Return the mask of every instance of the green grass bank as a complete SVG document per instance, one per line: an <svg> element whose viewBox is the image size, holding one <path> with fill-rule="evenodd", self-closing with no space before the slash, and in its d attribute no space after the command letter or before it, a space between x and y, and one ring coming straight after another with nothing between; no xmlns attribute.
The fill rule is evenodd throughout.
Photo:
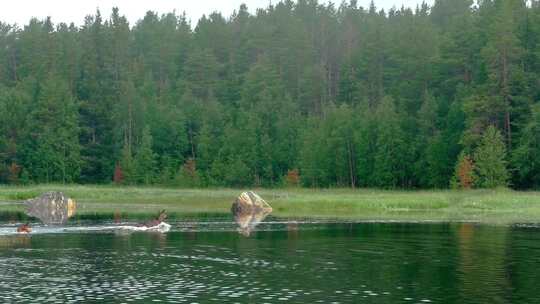
<svg viewBox="0 0 540 304"><path fill-rule="evenodd" d="M366 189L253 189L272 205L275 216L310 218L343 218L359 220L433 221L472 221L496 223L540 222L540 192L521 192L504 189L460 191L450 190L420 191L390 191ZM74 185L40 185L38 186L0 186L0 211L23 211L23 206L19 203L25 199L37 196L43 192L55 190L62 191L78 201L78 214L113 213L117 212L131 214L155 212L160 209L166 209L171 213L228 213L232 202L244 189L181 189L146 187L129 187Z"/></svg>

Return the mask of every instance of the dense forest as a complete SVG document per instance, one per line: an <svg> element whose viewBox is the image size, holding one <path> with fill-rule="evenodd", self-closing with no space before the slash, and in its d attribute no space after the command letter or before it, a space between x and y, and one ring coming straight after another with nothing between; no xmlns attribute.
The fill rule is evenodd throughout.
<svg viewBox="0 0 540 304"><path fill-rule="evenodd" d="M188 187L221 186L277 186L405 188L490 187L539 188L540 180L540 1L512 0L436 0L433 6L380 10L374 5L360 8L355 0L337 5L310 0L285 0L250 14L244 4L231 17L213 13L191 24L184 15L149 13L133 25L116 8L108 18L98 12L88 15L81 26L36 19L23 26L0 23L0 183L96 183L155 184Z"/></svg>

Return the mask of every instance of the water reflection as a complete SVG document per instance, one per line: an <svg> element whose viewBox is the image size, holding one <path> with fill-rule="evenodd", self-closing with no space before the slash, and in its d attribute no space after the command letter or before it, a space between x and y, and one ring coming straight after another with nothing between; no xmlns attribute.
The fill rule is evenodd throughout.
<svg viewBox="0 0 540 304"><path fill-rule="evenodd" d="M0 303L150 303L156 301L175 303L472 303L539 303L540 299L536 284L540 279L540 227L494 226L455 223L429 224L312 222L299 220L293 221L270 218L258 226L258 233L250 239L238 235L232 217L210 221L195 220L172 222L173 230L166 234L139 233L117 234L113 231L70 231L62 233L0 236Z"/></svg>
<svg viewBox="0 0 540 304"><path fill-rule="evenodd" d="M263 210L255 212L255 211L240 213L235 214L235 220L239 227L238 232L244 236L248 237L263 220L269 215L270 211Z"/></svg>
<svg viewBox="0 0 540 304"><path fill-rule="evenodd" d="M8 237L4 236L0 236L0 249L13 248L31 247L30 246L30 242L31 238L27 235L16 235Z"/></svg>
<svg viewBox="0 0 540 304"><path fill-rule="evenodd" d="M232 205L231 211L234 218L239 227L238 232L242 235L248 237L255 229L273 210L270 205L254 192L250 191L241 194Z"/></svg>

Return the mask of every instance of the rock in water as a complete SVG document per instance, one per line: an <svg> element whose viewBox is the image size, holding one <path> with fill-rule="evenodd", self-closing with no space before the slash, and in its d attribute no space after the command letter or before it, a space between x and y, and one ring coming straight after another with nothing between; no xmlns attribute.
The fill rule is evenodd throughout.
<svg viewBox="0 0 540 304"><path fill-rule="evenodd" d="M263 221L266 216L272 212L272 207L258 195L251 191L241 194L232 205L231 210L236 222L239 226L239 232L245 236L249 236L251 232L259 223Z"/></svg>
<svg viewBox="0 0 540 304"><path fill-rule="evenodd" d="M75 201L67 197L61 192L47 192L36 198L30 199L24 202L27 208L27 215L38 218L45 224L65 224L69 218L73 216L76 210L76 205Z"/></svg>
<svg viewBox="0 0 540 304"><path fill-rule="evenodd" d="M250 212L248 213L259 212L266 212L268 213L272 212L272 207L258 195L252 191L243 192L236 200L233 204L231 210L235 216L237 213L243 213Z"/></svg>

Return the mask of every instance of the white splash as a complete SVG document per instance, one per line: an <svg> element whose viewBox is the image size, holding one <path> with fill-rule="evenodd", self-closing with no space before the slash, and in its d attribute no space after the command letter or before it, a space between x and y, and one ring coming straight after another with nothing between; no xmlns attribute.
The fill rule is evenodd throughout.
<svg viewBox="0 0 540 304"><path fill-rule="evenodd" d="M11 235L26 235L39 234L62 233L87 232L102 231L138 231L145 232L143 231L165 233L170 231L171 225L162 221L160 224L151 227L130 225L120 225L86 226L49 226L45 225L41 226L32 226L32 233L20 233L16 232L17 226L0 227L0 236Z"/></svg>
<svg viewBox="0 0 540 304"><path fill-rule="evenodd" d="M164 233L169 231L171 227L172 226L164 222L161 222L161 223L155 226L150 227L142 226L115 226L116 229L121 229L135 231L151 231Z"/></svg>

